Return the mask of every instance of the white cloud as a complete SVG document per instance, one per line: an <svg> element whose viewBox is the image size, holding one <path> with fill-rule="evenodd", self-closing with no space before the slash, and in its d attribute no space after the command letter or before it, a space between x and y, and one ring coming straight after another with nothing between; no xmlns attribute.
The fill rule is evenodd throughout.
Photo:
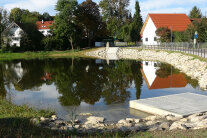
<svg viewBox="0 0 207 138"><path fill-rule="evenodd" d="M11 10L11 9L16 7L25 9L29 9L31 11L39 11L41 12L48 11L48 8L53 8L50 10L54 10L54 5L56 4L57 0L17 0L19 1L15 1L4 5L4 9L5 8L9 10Z"/></svg>

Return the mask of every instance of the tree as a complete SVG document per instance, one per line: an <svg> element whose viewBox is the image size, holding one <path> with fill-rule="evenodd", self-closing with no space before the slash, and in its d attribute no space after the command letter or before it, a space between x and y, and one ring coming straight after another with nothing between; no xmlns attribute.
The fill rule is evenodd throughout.
<svg viewBox="0 0 207 138"><path fill-rule="evenodd" d="M98 36L99 35L102 28L99 27L102 25L101 17L99 9L99 7L96 3L91 0L87 0L80 4L78 11L78 14L77 21L83 32L83 36L87 36L86 37L88 40L88 45L90 48L91 44L91 40Z"/></svg>
<svg viewBox="0 0 207 138"><path fill-rule="evenodd" d="M190 12L189 17L192 18L202 18L202 14L200 9L196 6L194 6Z"/></svg>
<svg viewBox="0 0 207 138"><path fill-rule="evenodd" d="M56 7L56 9L58 12L57 17L56 15L54 26L55 26L54 33L60 39L62 39L70 43L71 48L74 49L74 42L77 42L78 37L79 33L78 34L78 29L76 21L76 17L77 9L78 5L77 0L58 0Z"/></svg>
<svg viewBox="0 0 207 138"><path fill-rule="evenodd" d="M15 21L13 22L20 23L21 21L22 14L23 14L21 9L19 8L13 8L10 12L9 18L10 22Z"/></svg>
<svg viewBox="0 0 207 138"><path fill-rule="evenodd" d="M49 13L45 12L44 11L43 15L42 15L40 20L49 21L53 20L53 19L52 15L51 17Z"/></svg>
<svg viewBox="0 0 207 138"><path fill-rule="evenodd" d="M141 11L140 8L139 3L140 2L136 1L135 8L135 13L133 18L132 27L131 35L132 41L137 42L135 41L140 41L141 39L140 33L143 25L143 22L141 14L140 15Z"/></svg>
<svg viewBox="0 0 207 138"><path fill-rule="evenodd" d="M169 28L165 27L161 27L156 30L156 34L159 38L158 39L159 42L171 42L171 32Z"/></svg>
<svg viewBox="0 0 207 138"><path fill-rule="evenodd" d="M114 37L118 34L118 30L122 27L121 26L125 24L127 17L129 14L129 10L127 9L129 5L130 0L101 0L99 4L99 5L101 8L102 13L103 17L103 21L106 22L108 31L112 32L111 33L111 36L115 36Z"/></svg>
<svg viewBox="0 0 207 138"><path fill-rule="evenodd" d="M1 8L0 9L0 49L2 47L3 43L2 33L8 25L9 23L8 19L8 15L7 11Z"/></svg>

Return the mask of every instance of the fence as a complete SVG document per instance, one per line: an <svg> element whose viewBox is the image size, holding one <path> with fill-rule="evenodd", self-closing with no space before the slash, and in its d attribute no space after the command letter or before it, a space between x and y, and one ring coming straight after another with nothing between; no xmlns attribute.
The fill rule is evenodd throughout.
<svg viewBox="0 0 207 138"><path fill-rule="evenodd" d="M138 47L143 49L147 49L162 50L172 51L183 52L189 54L195 55L205 58L207 58L207 43L197 43L199 44L195 45L195 47L193 43L186 42L176 43L172 42L174 43L161 43L157 45L144 45L141 43L136 43L132 44L128 43L128 44L124 46L127 47Z"/></svg>
<svg viewBox="0 0 207 138"><path fill-rule="evenodd" d="M164 50L173 51L184 52L184 53L196 55L204 58L207 58L207 43L197 43L199 44L195 45L195 47L193 43L188 43L184 42L182 43L162 43L158 45L143 45L137 46L143 48L143 49L147 49Z"/></svg>

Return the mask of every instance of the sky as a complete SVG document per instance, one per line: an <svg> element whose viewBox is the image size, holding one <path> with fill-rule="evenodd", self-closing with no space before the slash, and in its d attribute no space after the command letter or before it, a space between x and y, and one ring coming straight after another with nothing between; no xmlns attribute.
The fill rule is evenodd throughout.
<svg viewBox="0 0 207 138"><path fill-rule="evenodd" d="M148 13L184 13L189 14L189 11L193 8L191 7L196 6L200 8L204 16L206 14L207 16L207 1L205 0L139 0L140 5L141 9L141 14L143 18L144 21ZM29 9L31 11L39 11L40 13L47 12L51 14L51 15L55 15L56 14L55 7L57 0L0 0L0 7L2 7L9 10L13 8L17 7L25 9ZM133 14L135 10L134 11L135 5L135 1L137 0L130 0L130 4L129 9L132 13ZM101 0L93 0L93 1L98 3ZM85 0L78 0L79 3L83 2Z"/></svg>

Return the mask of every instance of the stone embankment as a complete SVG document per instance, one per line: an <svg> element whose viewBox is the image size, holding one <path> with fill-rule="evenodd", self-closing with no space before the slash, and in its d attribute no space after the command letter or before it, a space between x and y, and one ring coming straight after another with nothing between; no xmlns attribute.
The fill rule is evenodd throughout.
<svg viewBox="0 0 207 138"><path fill-rule="evenodd" d="M119 48L117 54L120 60L121 59L126 59L143 60L158 61L167 63L172 65L180 70L184 73L189 76L193 79L197 79L199 83L199 85L203 90L207 90L207 62L201 61L191 56L186 55L179 53L174 52L174 53L165 52L165 51L145 50L141 50L133 48ZM98 58L105 59L106 57L105 48L92 52L86 53L89 56L97 57Z"/></svg>
<svg viewBox="0 0 207 138"><path fill-rule="evenodd" d="M162 116L150 116L142 119L130 118L123 119L119 121L117 122L119 123L107 123L105 119L106 118L101 117L89 116L86 121L82 122L79 120L64 121L64 120L57 118L55 114L51 118L47 118L41 117L40 119L34 118L30 120L35 124L40 127L47 128L54 130L61 130L59 131L71 130L69 131L77 130L75 131L81 134L86 133L95 133L116 132L131 132L146 131L167 130L175 130L179 129L183 130L194 129L200 129L207 128L207 113L200 113L198 114L194 114L187 117L183 118L176 117L172 115Z"/></svg>

